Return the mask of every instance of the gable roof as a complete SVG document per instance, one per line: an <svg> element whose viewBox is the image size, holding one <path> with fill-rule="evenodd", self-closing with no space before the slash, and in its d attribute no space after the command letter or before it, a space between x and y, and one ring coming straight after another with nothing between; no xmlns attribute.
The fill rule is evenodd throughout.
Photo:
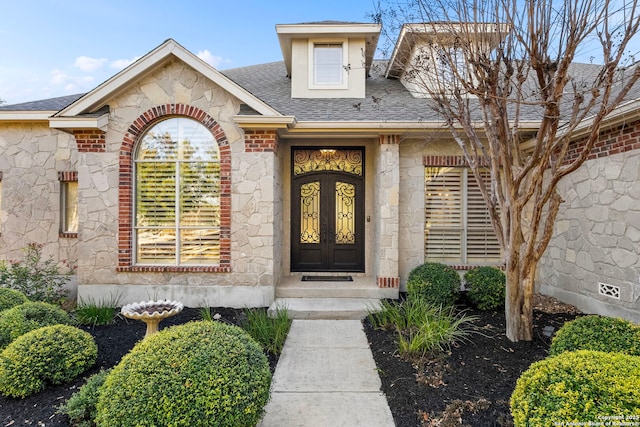
<svg viewBox="0 0 640 427"><path fill-rule="evenodd" d="M172 39L168 39L162 44L141 58L88 93L82 96L53 115L53 118L75 116L94 111L102 107L108 98L118 91L130 85L140 77L153 70L171 56L175 57L191 67L233 95L259 113L268 116L281 116L279 112L257 98L213 68Z"/></svg>

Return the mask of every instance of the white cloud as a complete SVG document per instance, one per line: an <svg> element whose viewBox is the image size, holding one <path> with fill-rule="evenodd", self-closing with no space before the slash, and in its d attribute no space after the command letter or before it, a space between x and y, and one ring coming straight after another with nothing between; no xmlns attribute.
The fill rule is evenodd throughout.
<svg viewBox="0 0 640 427"><path fill-rule="evenodd" d="M105 58L93 58L85 56L79 56L75 61L74 66L86 72L92 72L100 69L108 60Z"/></svg>
<svg viewBox="0 0 640 427"><path fill-rule="evenodd" d="M197 53L197 57L201 59L210 65L214 67L218 67L221 63L225 62L222 57L213 55L209 50L203 50L205 51L200 51Z"/></svg>
<svg viewBox="0 0 640 427"><path fill-rule="evenodd" d="M115 60L110 63L110 68L121 70L125 68L141 58L141 56L137 56L132 59L119 59Z"/></svg>
<svg viewBox="0 0 640 427"><path fill-rule="evenodd" d="M86 91L90 89L95 85L94 81L96 80L91 76L77 76L71 75L62 70L56 69L51 72L51 83L54 85L63 87L64 92L69 93Z"/></svg>

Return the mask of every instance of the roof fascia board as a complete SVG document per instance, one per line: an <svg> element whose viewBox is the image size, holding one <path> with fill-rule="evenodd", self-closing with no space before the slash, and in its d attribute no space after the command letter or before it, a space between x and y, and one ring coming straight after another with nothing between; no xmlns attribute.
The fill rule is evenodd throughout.
<svg viewBox="0 0 640 427"><path fill-rule="evenodd" d="M0 111L0 121L7 122L7 121L16 122L48 121L51 116L57 112L55 111L12 111L6 110L8 111Z"/></svg>
<svg viewBox="0 0 640 427"><path fill-rule="evenodd" d="M261 114L270 115L279 115L281 114L245 90L197 57L173 40L169 39L164 43L87 94L66 108L55 114L56 117L69 116L76 116L97 107L116 91L126 86L136 78L152 69L171 54L181 60Z"/></svg>
<svg viewBox="0 0 640 427"><path fill-rule="evenodd" d="M234 122L244 129L279 129L288 128L296 124L295 116L271 116L249 115L251 116L243 115L237 115L233 117Z"/></svg>
<svg viewBox="0 0 640 427"><path fill-rule="evenodd" d="M326 130L335 129L340 131L347 129L375 129L379 132L385 133L390 133L395 130L439 130L446 129L445 123L440 121L433 121L429 122L423 121L410 122L406 121L315 121L297 121L293 130L320 129ZM539 129L539 122L519 122L519 129L522 131L529 131ZM485 124L481 122L477 122L475 128L484 128Z"/></svg>
<svg viewBox="0 0 640 427"><path fill-rule="evenodd" d="M110 114L106 113L98 117L53 117L49 119L50 127L63 130L76 129L100 129L106 132Z"/></svg>

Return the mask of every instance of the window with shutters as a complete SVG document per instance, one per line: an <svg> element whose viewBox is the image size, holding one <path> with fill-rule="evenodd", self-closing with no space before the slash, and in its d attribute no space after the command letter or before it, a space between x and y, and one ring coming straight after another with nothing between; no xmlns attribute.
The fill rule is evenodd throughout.
<svg viewBox="0 0 640 427"><path fill-rule="evenodd" d="M425 172L425 261L467 265L480 265L499 264L501 260L501 251L479 185L468 168L458 167L426 167ZM482 171L483 185L488 185L490 178L489 171Z"/></svg>
<svg viewBox="0 0 640 427"><path fill-rule="evenodd" d="M135 264L140 265L218 265L220 261L220 166L219 147L211 132L197 121L183 117L174 117L157 123L147 131L137 147L134 166L135 180Z"/></svg>

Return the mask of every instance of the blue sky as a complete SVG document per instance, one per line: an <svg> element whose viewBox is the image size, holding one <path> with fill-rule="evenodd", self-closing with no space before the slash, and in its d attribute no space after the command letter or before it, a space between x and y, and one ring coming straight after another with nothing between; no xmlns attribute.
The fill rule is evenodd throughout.
<svg viewBox="0 0 640 427"><path fill-rule="evenodd" d="M282 57L274 25L330 20L357 22L371 22L370 16L378 0L223 0L185 0L181 2L164 0L116 0L98 1L76 0L0 0L0 99L10 104L86 92L92 89L170 37L215 67L221 70L266 62L279 61ZM583 48L581 61L587 62L596 49L588 45ZM640 57L640 34L629 48Z"/></svg>
<svg viewBox="0 0 640 427"><path fill-rule="evenodd" d="M152 50L170 37L218 69L225 69L281 60L282 57L274 25L329 20L371 22L367 14L374 10L374 0L329 0L317 1L295 0L262 1L256 0L185 0L181 2L162 0L111 0L105 1L51 0L3 0L0 4L0 98L11 104L89 91L136 59Z"/></svg>

